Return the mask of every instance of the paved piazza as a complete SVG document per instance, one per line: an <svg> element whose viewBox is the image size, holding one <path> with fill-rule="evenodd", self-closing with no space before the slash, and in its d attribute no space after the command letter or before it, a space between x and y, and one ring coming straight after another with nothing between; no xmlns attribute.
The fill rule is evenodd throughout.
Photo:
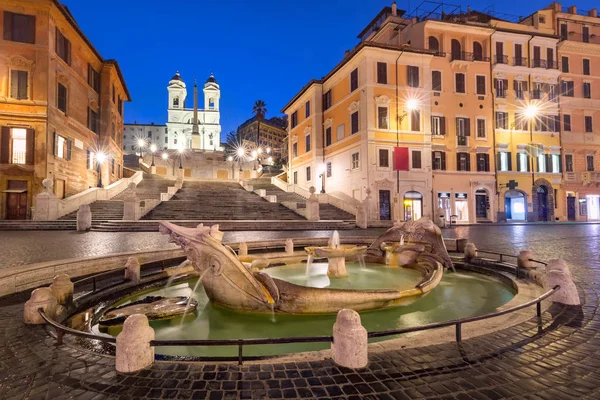
<svg viewBox="0 0 600 400"><path fill-rule="evenodd" d="M600 318L598 314L600 278L600 225L527 225L459 227L444 231L444 237L468 237L478 248L513 253L529 248L537 259L564 258L570 266L582 299L582 307L565 307L554 305L543 316L541 324L535 317L523 324L495 333L466 340L459 346L454 343L371 355L368 368L354 371L336 367L331 360L289 363L236 365L203 363L180 364L161 362L134 375L123 375L115 372L114 358L100 355L67 345L57 347L44 328L37 326L25 326L22 322L22 303L27 297L21 295L0 299L0 399L196 398L201 399L273 398L406 399L416 398L495 399L505 398L540 399L600 398ZM0 237L4 265L16 265L52 259L96 255L166 246L164 238L155 233L99 233L77 234L65 232L1 232ZM255 238L283 238L291 236L291 232L262 232L258 233L226 233L225 241ZM341 236L376 236L381 230L341 232ZM327 236L329 232L305 232L309 236Z"/></svg>

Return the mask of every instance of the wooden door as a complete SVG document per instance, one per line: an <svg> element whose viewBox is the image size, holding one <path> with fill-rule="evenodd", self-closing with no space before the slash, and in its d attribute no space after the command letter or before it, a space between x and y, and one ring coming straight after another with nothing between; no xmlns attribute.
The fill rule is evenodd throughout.
<svg viewBox="0 0 600 400"><path fill-rule="evenodd" d="M568 196L567 198L567 202L568 220L571 221L575 221L576 219L576 197L572 196Z"/></svg>
<svg viewBox="0 0 600 400"><path fill-rule="evenodd" d="M14 220L27 219L27 191L22 193L7 193L7 203L6 218Z"/></svg>
<svg viewBox="0 0 600 400"><path fill-rule="evenodd" d="M379 190L379 208L380 220L391 220L390 194L390 190Z"/></svg>

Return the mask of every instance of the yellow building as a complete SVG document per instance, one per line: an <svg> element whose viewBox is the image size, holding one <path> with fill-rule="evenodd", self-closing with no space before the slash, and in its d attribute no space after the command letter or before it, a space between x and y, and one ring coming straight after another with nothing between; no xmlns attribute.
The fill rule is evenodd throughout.
<svg viewBox="0 0 600 400"><path fill-rule="evenodd" d="M94 154L101 151L109 157L102 166L102 185L108 185L122 177L122 148L123 102L131 100L116 60L104 60L79 28L69 11L56 0L6 0L0 7L3 36L0 40L0 116L1 137L0 144L0 219L24 219L30 217L35 195L43 189L42 180L46 178L53 180L56 194L61 198L75 194L97 185L99 180Z"/></svg>

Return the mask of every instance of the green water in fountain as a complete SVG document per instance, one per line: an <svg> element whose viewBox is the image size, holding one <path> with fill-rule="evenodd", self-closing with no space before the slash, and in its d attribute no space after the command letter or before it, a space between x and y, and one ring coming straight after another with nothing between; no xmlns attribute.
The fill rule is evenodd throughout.
<svg viewBox="0 0 600 400"><path fill-rule="evenodd" d="M151 326L155 329L156 339L227 339L331 335L336 315L298 315L241 313L214 306L209 302L201 285L192 295L191 291L198 279L194 279L185 282L174 284L170 287L137 293L119 302L123 304L151 295L170 296L193 296L198 302L198 308L196 312L187 316L183 322L181 318L161 321L151 321ZM445 273L441 283L427 295L415 297L413 302L408 305L361 313L362 322L368 331L377 331L402 328L490 313L513 298L514 293L510 287L498 279L489 276L460 271L456 273ZM347 262L346 266L349 274L348 278L329 279L326 274L327 263L314 263L307 274L305 263L265 269L271 276L299 284L316 287L363 289L380 289L391 288L403 290L413 288L421 279L419 272L405 268L391 268L378 264L366 264L366 268L361 268L359 264ZM295 352L326 349L330 346L326 343L300 343L257 346L244 346L244 355L271 355ZM203 356L236 356L238 351L236 346L220 346L216 347L160 347L156 349L157 354ZM120 328L112 327L107 333L118 335ZM92 329L97 332L97 326Z"/></svg>

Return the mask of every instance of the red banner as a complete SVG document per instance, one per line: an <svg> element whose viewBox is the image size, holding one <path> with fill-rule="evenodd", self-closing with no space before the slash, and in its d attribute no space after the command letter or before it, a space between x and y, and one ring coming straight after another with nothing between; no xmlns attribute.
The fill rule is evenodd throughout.
<svg viewBox="0 0 600 400"><path fill-rule="evenodd" d="M409 171L409 149L406 147L395 147L394 150L394 171Z"/></svg>

